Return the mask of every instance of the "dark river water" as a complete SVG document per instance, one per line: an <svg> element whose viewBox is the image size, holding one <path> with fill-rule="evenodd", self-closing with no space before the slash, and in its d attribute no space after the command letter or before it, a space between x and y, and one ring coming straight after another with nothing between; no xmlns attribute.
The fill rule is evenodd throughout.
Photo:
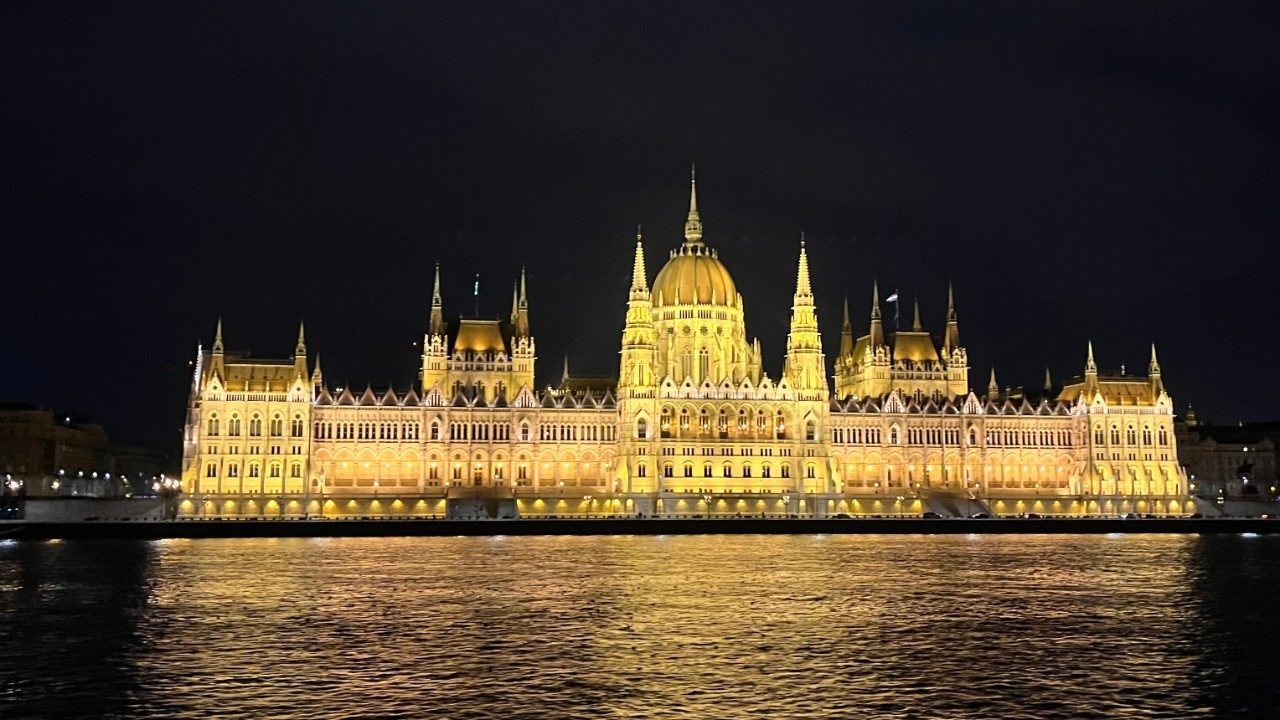
<svg viewBox="0 0 1280 720"><path fill-rule="evenodd" d="M0 542L0 718L53 717L275 718L1131 718L1280 717L1280 538L1225 536L805 536L563 537Z"/></svg>

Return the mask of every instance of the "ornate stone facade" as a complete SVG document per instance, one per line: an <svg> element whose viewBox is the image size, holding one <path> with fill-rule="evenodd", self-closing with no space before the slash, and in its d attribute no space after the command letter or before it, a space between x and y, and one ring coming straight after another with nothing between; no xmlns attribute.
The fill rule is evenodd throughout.
<svg viewBox="0 0 1280 720"><path fill-rule="evenodd" d="M462 318L447 324L437 269L418 387L401 392L328 388L317 361L310 367L301 327L293 358L272 362L225 353L220 324L212 350L199 352L186 423L182 512L194 515L594 515L815 514L1091 514L1191 512L1186 478L1178 462L1171 404L1153 348L1147 377L1100 376L1089 345L1083 376L1036 393L999 389L993 373L985 395L972 391L953 296L940 343L921 326L918 305L910 331L885 332L878 291L873 293L869 332L855 341L846 304L840 348L829 385L803 236L800 245L785 366L776 380L763 371L759 340L748 340L743 299L717 252L705 243L694 184L684 239L649 286L642 238L638 233L616 383L583 382L566 376L560 387L536 391L533 374L535 349L523 276L507 319Z"/></svg>

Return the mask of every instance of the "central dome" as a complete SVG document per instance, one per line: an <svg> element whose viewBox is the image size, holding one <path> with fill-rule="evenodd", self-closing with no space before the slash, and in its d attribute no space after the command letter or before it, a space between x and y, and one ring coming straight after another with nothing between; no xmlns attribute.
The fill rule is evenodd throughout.
<svg viewBox="0 0 1280 720"><path fill-rule="evenodd" d="M701 243L685 245L673 252L671 258L658 273L652 289L655 306L659 307L680 304L714 304L731 306L736 303L736 288L728 270L719 260L715 252Z"/></svg>

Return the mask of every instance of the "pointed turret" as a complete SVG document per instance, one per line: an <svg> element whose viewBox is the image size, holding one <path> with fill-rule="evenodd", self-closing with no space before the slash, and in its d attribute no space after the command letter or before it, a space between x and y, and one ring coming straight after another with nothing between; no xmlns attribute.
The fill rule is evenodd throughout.
<svg viewBox="0 0 1280 720"><path fill-rule="evenodd" d="M1043 389L1047 392L1051 391L1053 387L1053 383L1049 366L1045 368Z"/></svg>
<svg viewBox="0 0 1280 720"><path fill-rule="evenodd" d="M1086 393L1098 390L1098 369L1095 361L1093 347L1090 339L1087 346L1087 356L1084 374L1084 386Z"/></svg>
<svg viewBox="0 0 1280 720"><path fill-rule="evenodd" d="M1163 390L1163 385L1161 377L1161 371L1157 356L1155 343L1151 343L1151 354L1148 369L1148 374L1153 396L1158 396Z"/></svg>
<svg viewBox="0 0 1280 720"><path fill-rule="evenodd" d="M882 322L880 303L878 295L878 282L873 279L873 300L871 312L871 321L869 335L869 345L874 348L885 344Z"/></svg>
<svg viewBox="0 0 1280 720"><path fill-rule="evenodd" d="M307 363L307 353L305 341L305 330L304 323L300 321L297 339L295 347L295 369L296 377L304 381L308 378Z"/></svg>
<svg viewBox="0 0 1280 720"><path fill-rule="evenodd" d="M825 359L822 352L810 276L805 236L801 233L796 288L793 298L793 310L788 338L784 374L796 391L821 392L824 398L828 387L825 371Z"/></svg>
<svg viewBox="0 0 1280 720"><path fill-rule="evenodd" d="M801 232L799 261L798 268L797 286L795 296L796 298L805 297L812 301L812 292L810 274L806 246L805 233Z"/></svg>
<svg viewBox="0 0 1280 720"><path fill-rule="evenodd" d="M562 381L562 386L566 384L570 378L569 365L569 359L567 353L564 357L562 376L561 383Z"/></svg>
<svg viewBox="0 0 1280 720"><path fill-rule="evenodd" d="M988 389L988 396L993 398L999 395L999 388L996 377L996 372L993 365L991 369Z"/></svg>
<svg viewBox="0 0 1280 720"><path fill-rule="evenodd" d="M510 316L510 322L515 325L518 315L518 282L513 282L513 291Z"/></svg>
<svg viewBox="0 0 1280 720"><path fill-rule="evenodd" d="M953 290L950 281L948 284L948 300L947 321L946 330L944 338L944 349L950 354L960 347L960 343L958 329L958 323L955 308Z"/></svg>
<svg viewBox="0 0 1280 720"><path fill-rule="evenodd" d="M216 325L214 341L211 350L212 356L209 370L212 375L221 378L225 378L224 369L224 349L222 327L222 320L220 316Z"/></svg>
<svg viewBox="0 0 1280 720"><path fill-rule="evenodd" d="M311 377L312 385L319 388L323 383L323 377L321 368L320 356L318 352L315 365Z"/></svg>
<svg viewBox="0 0 1280 720"><path fill-rule="evenodd" d="M848 299L846 295L843 305L843 314L840 349L839 353L841 357L846 357L852 355L854 346L854 341L851 323Z"/></svg>
<svg viewBox="0 0 1280 720"><path fill-rule="evenodd" d="M920 310L918 298L916 298L914 302L914 307L913 332L922 332L922 326Z"/></svg>
<svg viewBox="0 0 1280 720"><path fill-rule="evenodd" d="M527 293L527 286L525 269L522 265L519 283L519 291L516 306L515 333L518 337L526 337L530 336L529 311Z"/></svg>
<svg viewBox="0 0 1280 720"><path fill-rule="evenodd" d="M438 261L435 268L429 331L431 335L444 335L446 331L443 313L443 306L441 293L440 270Z"/></svg>
<svg viewBox="0 0 1280 720"><path fill-rule="evenodd" d="M636 244L633 265L633 275L631 287L633 293L641 292L647 294L649 289L647 283L644 252L642 243L643 239L642 230L641 226L637 225L636 238Z"/></svg>
<svg viewBox="0 0 1280 720"><path fill-rule="evenodd" d="M696 166L691 166L691 187L690 204L684 232L686 240L685 246L702 245L703 229L697 207L696 180Z"/></svg>

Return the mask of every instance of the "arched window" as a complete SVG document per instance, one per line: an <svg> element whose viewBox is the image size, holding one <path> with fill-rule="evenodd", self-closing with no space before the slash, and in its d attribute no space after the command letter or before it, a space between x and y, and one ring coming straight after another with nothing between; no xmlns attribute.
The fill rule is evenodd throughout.
<svg viewBox="0 0 1280 720"><path fill-rule="evenodd" d="M269 477L274 478L279 478L280 476L281 468L279 463L272 463L269 468Z"/></svg>
<svg viewBox="0 0 1280 720"><path fill-rule="evenodd" d="M636 433L636 437L639 439L647 439L648 436L647 421L644 417L637 420Z"/></svg>
<svg viewBox="0 0 1280 720"><path fill-rule="evenodd" d="M751 464L744 463L741 468L742 478L750 478L752 475Z"/></svg>
<svg viewBox="0 0 1280 720"><path fill-rule="evenodd" d="M816 439L816 424L811 420L807 420L805 427L805 441L812 441Z"/></svg>
<svg viewBox="0 0 1280 720"><path fill-rule="evenodd" d="M291 436L297 438L303 436L303 418L301 414L296 414L293 419L291 425Z"/></svg>
<svg viewBox="0 0 1280 720"><path fill-rule="evenodd" d="M227 471L228 477L234 478L238 477L238 465L233 463L228 466Z"/></svg>
<svg viewBox="0 0 1280 720"><path fill-rule="evenodd" d="M660 425L660 436L663 438L670 438L672 417L671 416L671 408L667 407L663 407L661 414Z"/></svg>
<svg viewBox="0 0 1280 720"><path fill-rule="evenodd" d="M689 412L687 408L682 408L679 424L680 431L684 432L689 429Z"/></svg>
<svg viewBox="0 0 1280 720"><path fill-rule="evenodd" d="M228 434L231 436L239 436L241 433L241 422L239 416L233 415L230 419L228 425Z"/></svg>
<svg viewBox="0 0 1280 720"><path fill-rule="evenodd" d="M1168 435L1166 427L1160 427L1158 431L1159 444L1162 446L1168 445Z"/></svg>
<svg viewBox="0 0 1280 720"><path fill-rule="evenodd" d="M699 414L700 431L704 433L709 432L709 414L707 408L702 408Z"/></svg>
<svg viewBox="0 0 1280 720"><path fill-rule="evenodd" d="M520 432L520 437L522 441L530 441L530 424L526 421L527 422L522 422Z"/></svg>
<svg viewBox="0 0 1280 720"><path fill-rule="evenodd" d="M1152 435L1151 431L1150 426L1144 426L1142 430L1142 441L1144 445L1152 445Z"/></svg>
<svg viewBox="0 0 1280 720"><path fill-rule="evenodd" d="M733 476L732 472L732 468L729 462L725 462L723 466L723 477L729 478Z"/></svg>
<svg viewBox="0 0 1280 720"><path fill-rule="evenodd" d="M816 470L814 464L807 464L806 467L806 477L810 479L815 478L815 474Z"/></svg>
<svg viewBox="0 0 1280 720"><path fill-rule="evenodd" d="M1099 445L1104 444L1104 432L1101 423L1095 427L1094 434L1094 444Z"/></svg>
<svg viewBox="0 0 1280 720"><path fill-rule="evenodd" d="M977 445L978 443L976 429L971 427L968 434L968 441L970 445Z"/></svg>
<svg viewBox="0 0 1280 720"><path fill-rule="evenodd" d="M291 464L290 478L301 478L301 465L298 463Z"/></svg>
<svg viewBox="0 0 1280 720"><path fill-rule="evenodd" d="M439 421L432 421L430 428L430 441L436 441L440 440L440 425Z"/></svg>
<svg viewBox="0 0 1280 720"><path fill-rule="evenodd" d="M250 419L249 428L249 435L253 437L257 437L262 435L262 422L260 416L255 415Z"/></svg>
<svg viewBox="0 0 1280 720"><path fill-rule="evenodd" d="M691 463L686 463L684 466L684 477L688 478L693 477L693 467Z"/></svg>
<svg viewBox="0 0 1280 720"><path fill-rule="evenodd" d="M210 436L218 436L219 434L220 424L216 414L214 414L209 417L207 433Z"/></svg>
<svg viewBox="0 0 1280 720"><path fill-rule="evenodd" d="M899 444L899 433L898 428L895 426L890 428L889 439L890 444Z"/></svg>
<svg viewBox="0 0 1280 720"><path fill-rule="evenodd" d="M669 478L674 476L673 467L672 463L666 463L663 467L663 476Z"/></svg>
<svg viewBox="0 0 1280 720"><path fill-rule="evenodd" d="M260 476L259 470L259 466L256 462L249 465L249 477L256 478Z"/></svg>
<svg viewBox="0 0 1280 720"><path fill-rule="evenodd" d="M712 477L712 467L710 463L705 463L703 470L703 477L708 478Z"/></svg>
<svg viewBox="0 0 1280 720"><path fill-rule="evenodd" d="M1116 445L1120 444L1120 433L1118 425L1112 425L1110 429L1110 440L1111 444Z"/></svg>
<svg viewBox="0 0 1280 720"><path fill-rule="evenodd" d="M709 353L705 348L699 351L699 379L704 380L708 378L710 374L710 368Z"/></svg>
<svg viewBox="0 0 1280 720"><path fill-rule="evenodd" d="M766 478L766 479L771 477L771 466L766 464L762 466L762 478Z"/></svg>
<svg viewBox="0 0 1280 720"><path fill-rule="evenodd" d="M790 478L790 466L787 464L783 464L781 467L781 476L784 478Z"/></svg>
<svg viewBox="0 0 1280 720"><path fill-rule="evenodd" d="M211 462L206 465L206 477L212 478L216 476L216 464Z"/></svg>
<svg viewBox="0 0 1280 720"><path fill-rule="evenodd" d="M1126 439L1128 445L1137 445L1137 439L1135 429L1133 425L1129 425L1126 430Z"/></svg>

